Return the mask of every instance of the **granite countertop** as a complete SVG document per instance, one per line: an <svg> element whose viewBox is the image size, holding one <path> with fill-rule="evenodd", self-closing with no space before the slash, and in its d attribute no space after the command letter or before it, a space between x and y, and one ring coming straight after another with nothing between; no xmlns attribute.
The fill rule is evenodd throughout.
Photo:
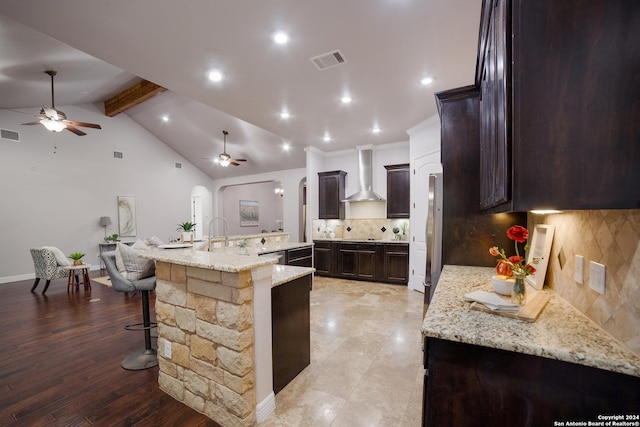
<svg viewBox="0 0 640 427"><path fill-rule="evenodd" d="M278 265L274 265L273 269L272 280L272 287L274 287L291 281L307 275L311 274L316 271L314 268L294 266Z"/></svg>
<svg viewBox="0 0 640 427"><path fill-rule="evenodd" d="M375 243L396 244L409 244L408 240L383 239L373 240L365 239L343 238L314 238L313 241L323 241L353 243L371 243L371 244Z"/></svg>
<svg viewBox="0 0 640 427"><path fill-rule="evenodd" d="M474 290L493 291L490 279L495 273L494 268L446 265L443 270L422 326L423 336L442 339L544 357L630 375L640 377L640 356L611 336L561 297L549 291L552 297L536 322L532 323L469 309L471 303L463 301L463 295ZM527 291L536 292L530 286Z"/></svg>
<svg viewBox="0 0 640 427"><path fill-rule="evenodd" d="M238 247L229 247L217 249L212 252L196 250L192 247L183 249L154 249L147 251L141 251L139 256L146 259L194 267L230 272L238 272L272 264L277 262L276 258L261 257L256 254L240 254Z"/></svg>

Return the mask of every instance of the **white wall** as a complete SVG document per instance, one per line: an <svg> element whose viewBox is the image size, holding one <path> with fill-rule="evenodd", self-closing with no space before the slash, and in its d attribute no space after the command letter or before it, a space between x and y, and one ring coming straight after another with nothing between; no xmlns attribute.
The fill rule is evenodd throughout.
<svg viewBox="0 0 640 427"><path fill-rule="evenodd" d="M33 267L29 249L46 245L58 246L66 255L77 250L86 253L85 262L97 266L98 243L103 241L104 229L97 224L100 216L110 216L114 224L108 227L108 234L118 232L116 196L121 195L136 196L137 238L144 238L156 235L164 240L176 235L177 224L190 219L191 212L190 201L192 188L198 184L211 189L212 180L159 140L123 114L111 118L104 116L101 108L88 105L59 106L68 116L77 120L101 124L103 130L87 129L87 136L78 137L70 132L52 133L39 126L20 126L31 119L28 115L0 109L0 128L19 131L20 143L0 138L0 234L2 238L0 246L0 283L33 278ZM124 152L124 159L114 159L113 151ZM181 169L174 168L177 161L183 164Z"/></svg>
<svg viewBox="0 0 640 427"><path fill-rule="evenodd" d="M265 230L270 232L278 229L279 225L275 221L283 219L283 208L284 196L277 195L274 190L282 184L278 181L265 182L228 186L223 188L222 199L223 216L228 222L229 226L228 235L257 234ZM259 204L259 224L254 226L240 226L239 207L240 200L246 200L257 201Z"/></svg>
<svg viewBox="0 0 640 427"><path fill-rule="evenodd" d="M227 201L224 196L225 187L246 184L279 181L282 185L284 192L282 199L282 213L284 224L284 231L289 233L289 239L294 242L299 241L299 214L302 204L299 194L299 188L300 182L306 177L306 169L300 168L267 173L214 180L212 185L213 209L214 216L220 217L224 217L225 213L225 206L230 205L233 213L233 206L237 206L237 199ZM221 235L223 230L219 220L214 225L212 234ZM250 234L243 231L239 234ZM270 194L274 194L272 189ZM207 223L211 218L207 218Z"/></svg>

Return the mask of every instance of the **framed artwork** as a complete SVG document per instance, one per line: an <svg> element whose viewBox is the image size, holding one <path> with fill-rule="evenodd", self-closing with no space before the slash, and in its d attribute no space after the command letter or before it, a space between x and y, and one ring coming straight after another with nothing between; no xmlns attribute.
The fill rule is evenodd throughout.
<svg viewBox="0 0 640 427"><path fill-rule="evenodd" d="M240 226L259 226L259 201L244 200L240 200L239 204Z"/></svg>
<svg viewBox="0 0 640 427"><path fill-rule="evenodd" d="M118 208L118 216L119 236L124 237L136 237L136 222L135 201L135 197L131 196L117 196Z"/></svg>
<svg viewBox="0 0 640 427"><path fill-rule="evenodd" d="M541 290L543 287L549 260L554 233L554 226L541 224L535 226L531 243L527 256L527 264L531 264L536 269L535 273L526 277L527 282L536 289Z"/></svg>

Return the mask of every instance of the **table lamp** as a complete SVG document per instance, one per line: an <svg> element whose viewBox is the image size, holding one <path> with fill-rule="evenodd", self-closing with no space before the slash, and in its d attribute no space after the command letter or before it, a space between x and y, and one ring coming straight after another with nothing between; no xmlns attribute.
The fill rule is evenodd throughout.
<svg viewBox="0 0 640 427"><path fill-rule="evenodd" d="M104 217L100 217L99 224L104 227L105 236L105 240L106 242L107 232L107 226L112 224L111 218L108 216L102 216Z"/></svg>

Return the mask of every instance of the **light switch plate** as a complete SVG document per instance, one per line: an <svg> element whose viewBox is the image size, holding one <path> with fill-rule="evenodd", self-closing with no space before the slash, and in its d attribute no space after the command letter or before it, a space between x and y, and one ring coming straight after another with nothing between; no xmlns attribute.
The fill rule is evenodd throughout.
<svg viewBox="0 0 640 427"><path fill-rule="evenodd" d="M591 288L597 292L603 295L605 294L605 277L606 269L605 265L592 261L590 261L590 276L589 280Z"/></svg>
<svg viewBox="0 0 640 427"><path fill-rule="evenodd" d="M171 359L172 353L172 345L171 341L165 341L164 344L164 357L167 359Z"/></svg>
<svg viewBox="0 0 640 427"><path fill-rule="evenodd" d="M574 277L574 281L580 284L584 284L584 257L580 255L575 255L575 264Z"/></svg>

